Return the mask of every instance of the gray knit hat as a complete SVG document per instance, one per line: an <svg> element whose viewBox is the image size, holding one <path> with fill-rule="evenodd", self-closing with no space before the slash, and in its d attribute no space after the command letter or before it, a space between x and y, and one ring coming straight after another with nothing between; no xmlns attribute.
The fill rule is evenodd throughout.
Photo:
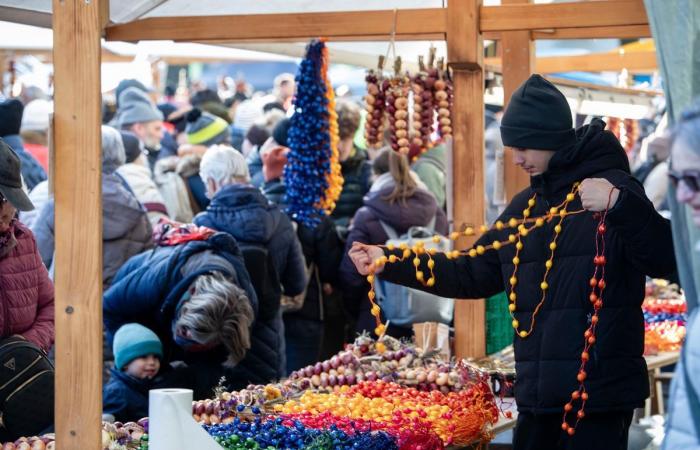
<svg viewBox="0 0 700 450"><path fill-rule="evenodd" d="M119 106L119 110L117 111L118 125L122 127L136 123L144 123L159 120L163 120L163 115L150 100L145 92L135 87L131 87L124 90L120 95L118 100Z"/></svg>

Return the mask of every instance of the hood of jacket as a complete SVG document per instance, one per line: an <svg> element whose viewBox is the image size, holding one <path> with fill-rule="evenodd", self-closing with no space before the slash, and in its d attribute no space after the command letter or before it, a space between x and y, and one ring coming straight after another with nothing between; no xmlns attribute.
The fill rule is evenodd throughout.
<svg viewBox="0 0 700 450"><path fill-rule="evenodd" d="M569 189L572 184L599 173L610 170L620 170L630 174L629 160L624 150L613 133L605 129L606 123L599 119L594 119L591 123L576 130L577 144L571 148L557 152L550 161L548 170L543 174L531 178L531 187L537 192L545 195L558 193L565 189Z"/></svg>
<svg viewBox="0 0 700 450"><path fill-rule="evenodd" d="M225 186L215 195L206 211L201 214L208 217L207 223L215 229L228 232L238 240L244 242L267 243L272 239L274 233L277 229L283 213L279 210L278 206L269 203L267 199L259 189L249 185L236 184Z"/></svg>
<svg viewBox="0 0 700 450"><path fill-rule="evenodd" d="M404 234L411 226L427 226L436 215L438 210L437 202L432 194L426 190L420 188L415 191L414 195L405 200L405 202L397 201L392 204L385 200L386 196L390 195L393 190L393 186L389 186L376 191L370 192L365 198L364 203L367 208L371 210L376 217L390 226L399 234Z"/></svg>
<svg viewBox="0 0 700 450"><path fill-rule="evenodd" d="M129 191L124 181L117 174L102 174L103 225L103 240L106 241L118 239L124 237L129 233L146 218L146 213L132 192Z"/></svg>

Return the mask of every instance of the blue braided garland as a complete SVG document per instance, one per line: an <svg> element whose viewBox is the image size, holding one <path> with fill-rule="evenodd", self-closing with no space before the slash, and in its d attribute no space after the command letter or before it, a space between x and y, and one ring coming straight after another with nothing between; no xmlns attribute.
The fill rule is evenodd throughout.
<svg viewBox="0 0 700 450"><path fill-rule="evenodd" d="M323 42L314 39L307 47L306 57L301 63L296 77L297 91L294 103L294 114L291 118L288 133L288 146L290 150L284 172L287 189L287 212L296 220L312 228L318 224L325 213L318 205L328 188L327 175L331 170L330 160L331 156L328 104L326 96L326 87L321 74Z"/></svg>

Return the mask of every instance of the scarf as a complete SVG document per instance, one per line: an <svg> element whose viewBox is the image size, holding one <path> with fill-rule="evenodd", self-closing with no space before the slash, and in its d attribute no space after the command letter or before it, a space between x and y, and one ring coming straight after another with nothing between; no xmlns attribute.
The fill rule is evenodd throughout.
<svg viewBox="0 0 700 450"><path fill-rule="evenodd" d="M163 217L156 226L153 233L154 240L158 246L173 246L192 241L205 241L216 232L208 227L200 227L194 224L184 224Z"/></svg>

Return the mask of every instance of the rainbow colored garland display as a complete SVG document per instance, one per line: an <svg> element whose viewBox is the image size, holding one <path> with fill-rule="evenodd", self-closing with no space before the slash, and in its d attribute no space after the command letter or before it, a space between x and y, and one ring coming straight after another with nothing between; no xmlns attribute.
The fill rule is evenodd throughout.
<svg viewBox="0 0 700 450"><path fill-rule="evenodd" d="M297 91L294 103L294 111L288 133L288 144L290 151L284 173L287 187L287 197L288 211L298 220L308 226L317 226L320 216L330 214L334 209L343 184L338 154L338 129L334 93L327 75L328 65L328 52L324 40L314 40L307 47L307 54L301 63L296 77Z"/></svg>
<svg viewBox="0 0 700 450"><path fill-rule="evenodd" d="M548 213L540 217L532 217L532 209L536 203L535 195L529 199L527 206L522 212L522 219L511 218L507 223L497 221L492 228L482 224L479 230L482 234L492 229L500 231L508 229L514 230L505 241L494 241L488 245L480 245L463 252L455 250L443 254L448 260L462 257L476 258L490 250L499 250L509 245L514 245L516 250L513 260L514 269L509 281L509 311L512 317L512 327L519 338L526 339L531 335L536 323L536 316L544 303L549 289L548 276L554 264L554 256L564 220L568 217L587 212L583 209L571 211L567 208L574 201L579 188L579 183L575 183L561 204L550 208ZM594 270L589 282L591 290L588 298L593 308L590 323L583 333L584 349L580 356L581 364L576 377L579 384L578 389L572 392L570 400L563 408L562 430L570 435L574 435L577 424L585 417L585 404L590 399L584 383L587 377L586 366L590 356L589 351L596 341L595 335L601 309L603 305L603 293L607 285L605 277L605 235L607 228L605 223L613 190L610 190L607 209L600 213L593 214L598 222L595 231L595 244L596 254L592 261ZM528 327L522 328L519 320L515 318L517 295L516 290L519 280L517 276L520 262L520 253L524 247L524 239L531 233L543 227L548 223L555 223L553 237L548 246L551 255L545 263L545 274L540 284L541 298L530 319ZM375 317L376 323L375 334L381 337L386 333L386 325L381 322L381 307L375 300L374 282L376 269L390 263L402 262L410 260L415 268L415 277L424 287L433 287L437 281L434 273L436 249L425 249L425 243L419 240L412 247L402 244L399 248L389 245L382 247L389 251L389 255L381 257L374 261L373 269L367 277L370 288L368 295L371 306L371 314ZM466 227L463 231L451 233L450 240L456 240L463 236L475 236L474 227ZM569 422L568 417L570 413L574 415L572 426ZM442 237L436 235L432 239L438 243ZM578 403L578 411L573 410Z"/></svg>

